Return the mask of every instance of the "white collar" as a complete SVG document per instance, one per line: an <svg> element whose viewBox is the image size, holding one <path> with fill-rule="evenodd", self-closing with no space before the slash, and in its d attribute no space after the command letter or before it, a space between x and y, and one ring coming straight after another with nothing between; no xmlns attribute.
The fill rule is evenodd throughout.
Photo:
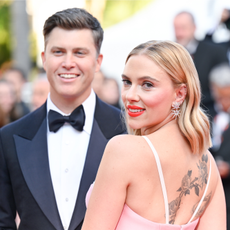
<svg viewBox="0 0 230 230"><path fill-rule="evenodd" d="M83 130L87 132L90 136L91 132L93 123L95 109L96 103L96 97L95 93L92 88L90 95L82 104L84 109L86 119L85 120L85 124L83 128ZM59 109L56 106L52 101L50 97L50 93L48 94L47 103L47 113L48 115L49 110L53 110L63 115L70 115L64 113Z"/></svg>
<svg viewBox="0 0 230 230"><path fill-rule="evenodd" d="M194 54L196 51L199 43L198 42L196 39L191 40L188 44L187 44L185 48L187 49L190 54Z"/></svg>

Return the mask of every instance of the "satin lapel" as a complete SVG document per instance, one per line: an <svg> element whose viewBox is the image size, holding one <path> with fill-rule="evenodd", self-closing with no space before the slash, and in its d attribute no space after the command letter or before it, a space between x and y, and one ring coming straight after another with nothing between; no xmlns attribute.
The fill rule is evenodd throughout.
<svg viewBox="0 0 230 230"><path fill-rule="evenodd" d="M14 135L14 138L19 161L25 180L30 190L41 209L47 217L57 230L63 230L57 207L53 189L52 184L50 172L48 159L47 140L47 126L46 119L44 119L36 134L32 140L29 140L17 135Z"/></svg>
<svg viewBox="0 0 230 230"><path fill-rule="evenodd" d="M94 119L93 127L92 129L91 136L88 149L85 163L82 176L79 190L77 200L74 211L69 229L70 230L74 230L83 220L85 213L86 208L85 203L85 197L88 190L91 184L94 182L95 178L104 150L105 147L108 141L103 134L100 129L96 120Z"/></svg>

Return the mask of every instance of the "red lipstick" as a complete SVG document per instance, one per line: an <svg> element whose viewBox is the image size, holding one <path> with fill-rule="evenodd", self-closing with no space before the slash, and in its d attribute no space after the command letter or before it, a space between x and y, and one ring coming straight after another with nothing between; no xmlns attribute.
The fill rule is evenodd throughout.
<svg viewBox="0 0 230 230"><path fill-rule="evenodd" d="M132 117L136 117L141 115L143 114L145 110L143 108L136 106L132 105L128 105L127 107L127 111L128 115Z"/></svg>

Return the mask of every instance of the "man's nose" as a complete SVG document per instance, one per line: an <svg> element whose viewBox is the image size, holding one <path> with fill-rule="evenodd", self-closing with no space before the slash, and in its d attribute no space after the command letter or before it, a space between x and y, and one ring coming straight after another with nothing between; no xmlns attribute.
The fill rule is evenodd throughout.
<svg viewBox="0 0 230 230"><path fill-rule="evenodd" d="M70 69L76 67L76 63L75 56L74 58L72 54L67 54L65 57L65 58L62 63L62 67L67 68L65 69Z"/></svg>

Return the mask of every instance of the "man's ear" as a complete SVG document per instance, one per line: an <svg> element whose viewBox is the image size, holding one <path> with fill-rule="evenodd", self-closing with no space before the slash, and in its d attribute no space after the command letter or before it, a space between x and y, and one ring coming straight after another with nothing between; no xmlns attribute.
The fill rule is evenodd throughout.
<svg viewBox="0 0 230 230"><path fill-rule="evenodd" d="M182 104L186 97L187 93L187 88L186 84L181 84L176 90L176 98L174 102L179 102L177 103Z"/></svg>
<svg viewBox="0 0 230 230"><path fill-rule="evenodd" d="M46 70L46 61L45 52L43 52L45 51L41 52L41 56L44 70Z"/></svg>
<svg viewBox="0 0 230 230"><path fill-rule="evenodd" d="M103 57L102 53L101 55L100 53L97 58L97 64L95 72L98 72L100 69L102 63Z"/></svg>

